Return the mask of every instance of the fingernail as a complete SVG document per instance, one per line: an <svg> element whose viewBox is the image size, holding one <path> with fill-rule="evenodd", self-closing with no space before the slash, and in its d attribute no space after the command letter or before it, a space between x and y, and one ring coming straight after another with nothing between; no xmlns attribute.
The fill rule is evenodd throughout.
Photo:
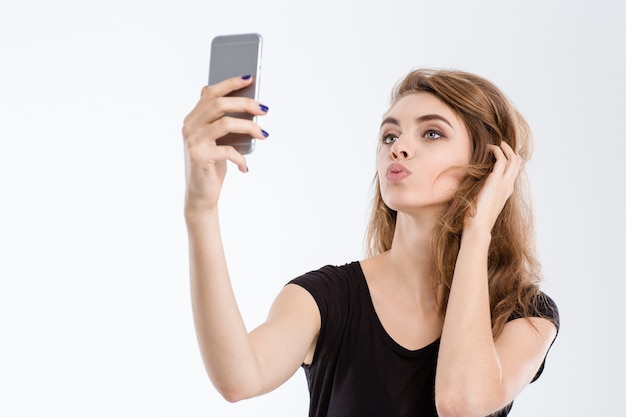
<svg viewBox="0 0 626 417"><path fill-rule="evenodd" d="M264 137L268 137L269 135L269 133L262 129L262 133Z"/></svg>
<svg viewBox="0 0 626 417"><path fill-rule="evenodd" d="M245 75L244 74L241 78L245 80L247 80L251 78L251 75L249 74Z"/></svg>
<svg viewBox="0 0 626 417"><path fill-rule="evenodd" d="M246 166L246 171L244 172L248 173L249 172L249 168L250 167Z"/></svg>
<svg viewBox="0 0 626 417"><path fill-rule="evenodd" d="M260 107L261 111L266 112L268 112L269 108L268 106L261 104L260 103Z"/></svg>

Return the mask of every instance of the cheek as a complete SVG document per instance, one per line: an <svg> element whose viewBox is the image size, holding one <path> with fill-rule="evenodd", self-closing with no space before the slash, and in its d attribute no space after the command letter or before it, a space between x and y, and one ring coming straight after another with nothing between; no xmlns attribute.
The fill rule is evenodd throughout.
<svg viewBox="0 0 626 417"><path fill-rule="evenodd" d="M376 160L376 172L378 176L379 181L382 185L384 179L386 175L386 164L384 164L380 155L381 154L378 154Z"/></svg>
<svg viewBox="0 0 626 417"><path fill-rule="evenodd" d="M459 187L462 179L462 175L456 170L453 171L448 171L443 173L436 178L433 184L433 195L441 199L448 200L452 198L452 197Z"/></svg>
<svg viewBox="0 0 626 417"><path fill-rule="evenodd" d="M448 163L443 166L449 167L446 169L433 170L433 184L432 182L433 195L443 199L448 200L452 197L459 187L464 175L462 169L456 168L454 167L464 167L469 163L469 159L463 158L459 158L459 160L452 163L448 159ZM439 165L440 168L443 165Z"/></svg>
<svg viewBox="0 0 626 417"><path fill-rule="evenodd" d="M381 150L379 149L376 154L376 169L379 174L379 176L383 165L384 157Z"/></svg>

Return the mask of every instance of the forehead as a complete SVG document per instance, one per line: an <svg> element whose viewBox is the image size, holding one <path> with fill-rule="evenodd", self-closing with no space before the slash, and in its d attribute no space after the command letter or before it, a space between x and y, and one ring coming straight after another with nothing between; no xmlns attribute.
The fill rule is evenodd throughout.
<svg viewBox="0 0 626 417"><path fill-rule="evenodd" d="M415 119L425 115L436 114L444 117L455 127L464 127L464 123L460 117L453 109L440 99L431 93L425 92L417 92L409 94L400 98L389 108L383 117L392 117L397 119L406 118Z"/></svg>

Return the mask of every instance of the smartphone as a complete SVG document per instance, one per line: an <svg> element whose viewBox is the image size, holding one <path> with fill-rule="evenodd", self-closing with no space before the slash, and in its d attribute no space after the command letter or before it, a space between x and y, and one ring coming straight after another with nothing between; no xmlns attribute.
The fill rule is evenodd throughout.
<svg viewBox="0 0 626 417"><path fill-rule="evenodd" d="M240 96L252 98L258 101L260 82L262 39L261 35L257 33L244 33L216 36L212 41L211 45L209 75L209 86L234 76L252 75L253 81L251 85L243 89L230 93L229 96ZM256 139L244 134L229 133L217 140L218 145L230 145L243 154L250 154L254 149ZM254 116L247 113L227 113L226 116L244 118L254 121Z"/></svg>

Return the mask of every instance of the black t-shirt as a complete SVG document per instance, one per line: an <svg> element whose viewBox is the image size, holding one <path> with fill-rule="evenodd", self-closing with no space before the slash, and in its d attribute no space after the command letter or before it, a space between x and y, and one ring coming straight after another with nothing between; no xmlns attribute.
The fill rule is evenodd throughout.
<svg viewBox="0 0 626 417"><path fill-rule="evenodd" d="M309 291L317 303L321 317L321 328L314 356L311 365L303 365L308 383L311 403L309 417L437 417L434 400L435 371L439 346L439 339L418 350L409 350L396 343L384 329L376 314L366 281L359 262L354 262L341 266L327 266L303 275L291 281ZM558 327L558 312L553 301L546 296L546 300L537 315L549 317ZM495 415L506 416L510 409L510 405ZM543 364L535 378L539 376L543 368Z"/></svg>

